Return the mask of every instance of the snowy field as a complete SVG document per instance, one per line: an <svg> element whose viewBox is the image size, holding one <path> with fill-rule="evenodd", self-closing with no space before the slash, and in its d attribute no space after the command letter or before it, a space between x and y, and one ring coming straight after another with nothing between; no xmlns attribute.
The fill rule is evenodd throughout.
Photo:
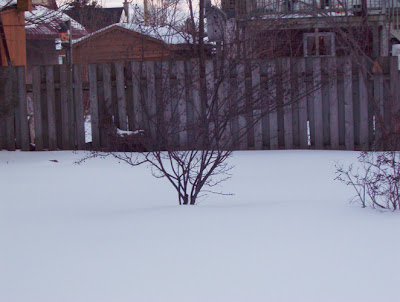
<svg viewBox="0 0 400 302"><path fill-rule="evenodd" d="M146 166L133 168L110 159L97 159L78 165L73 162L83 157L84 153L62 152L3 152L0 157L0 302L7 302L218 302L252 301L273 302L379 301L386 302L400 301L400 213L382 213L347 203L352 191L334 180L334 161L350 162L356 158L357 152L307 151L291 151L237 152L230 161L236 166L233 178L224 184L224 191L235 196L210 196L196 206L178 206L174 191L166 181L153 178Z"/></svg>

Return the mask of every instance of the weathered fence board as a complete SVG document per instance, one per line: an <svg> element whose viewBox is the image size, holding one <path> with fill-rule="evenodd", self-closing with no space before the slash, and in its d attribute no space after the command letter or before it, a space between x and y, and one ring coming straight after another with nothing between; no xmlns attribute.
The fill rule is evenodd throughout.
<svg viewBox="0 0 400 302"><path fill-rule="evenodd" d="M69 127L68 129L69 121L69 114L68 110L69 94L69 90L68 83L69 85L67 70L67 66L60 66L60 93L61 107L60 105L61 113L61 124L62 130L61 134L62 140L62 149L66 150L70 149L69 136Z"/></svg>
<svg viewBox="0 0 400 302"><path fill-rule="evenodd" d="M177 96L178 102L177 106L178 106L177 114L179 118L178 121L177 127L179 130L179 145L186 145L188 141L187 122L187 106L185 81L184 62L179 60L176 64L177 78ZM153 110L155 114L155 110L153 109ZM148 101L151 102L151 100Z"/></svg>
<svg viewBox="0 0 400 302"><path fill-rule="evenodd" d="M82 83L81 69L80 66L76 65L73 70L74 74L74 81L75 85L74 90L74 97L75 115L76 121L75 119L76 127L76 145L79 150L85 149L85 128L84 105Z"/></svg>
<svg viewBox="0 0 400 302"><path fill-rule="evenodd" d="M15 84L11 81L7 80L6 81L4 88L4 92L5 96L11 96L13 97L5 99L8 108L9 106L10 110L11 111L7 114L6 119L6 132L7 150L12 151L16 150L15 149L15 138L14 131L15 133L14 117L13 110L11 110L15 104L15 98L13 88L13 84ZM13 72L16 70L12 69L8 69L6 73L7 77L9 78L13 78Z"/></svg>
<svg viewBox="0 0 400 302"><path fill-rule="evenodd" d="M29 144L29 127L27 117L28 116L27 111L27 95L26 91L25 72L25 66L18 66L17 69L18 104L18 114L17 125L19 124L16 129L20 130L20 146L23 151L27 151L30 149ZM19 137L18 133L16 137Z"/></svg>
<svg viewBox="0 0 400 302"><path fill-rule="evenodd" d="M125 90L124 69L124 63L122 62L116 62L115 65L116 76L117 102L119 120L119 124L118 127L122 130L128 130L127 119L126 101L125 96ZM154 97L153 100L155 99Z"/></svg>
<svg viewBox="0 0 400 302"><path fill-rule="evenodd" d="M300 148L362 150L388 147L384 139L390 131L397 131L400 126L396 120L396 113L400 108L399 92L400 82L396 58L379 58L373 65L360 59L347 57L315 58L310 57L247 61L236 63L232 61L208 61L205 65L205 84L207 88L207 102L202 104L200 67L197 61L110 63L88 65L88 85L82 82L83 67L73 66L72 71L66 66L46 66L33 68L33 86L25 85L24 67L2 67L1 75L14 80L1 85L4 104L16 104L13 112L0 120L0 148L9 150L20 149L29 150L31 141L27 115L27 90L31 93L33 108L35 150L86 149L85 134L84 90L88 91L92 132L92 145L95 149L108 147L109 141L109 129L110 123L123 130L143 130L160 144L172 141L174 148L200 148L205 138L200 136L200 128L206 129L216 143L214 134L223 137L237 149L287 149ZM228 117L229 128L220 133L220 121Z"/></svg>
<svg viewBox="0 0 400 302"><path fill-rule="evenodd" d="M314 91L313 98L314 96L313 103L314 125L311 131L314 131L315 137L315 146L318 150L323 148L323 131L324 127L323 118L322 95L322 83L321 60L320 58L313 59L313 60L313 89Z"/></svg>
<svg viewBox="0 0 400 302"><path fill-rule="evenodd" d="M270 139L270 148L273 150L279 148L278 129L278 119L277 102L276 98L277 94L276 87L277 82L276 65L274 61L270 61L268 67L268 90L267 94L269 99L270 104L269 121L269 126L270 131L269 135Z"/></svg>
<svg viewBox="0 0 400 302"><path fill-rule="evenodd" d="M35 66L32 71L33 83L33 106L34 112L35 146L35 151L39 151L43 150L43 141L42 120L41 97L41 81L40 68L39 66Z"/></svg>
<svg viewBox="0 0 400 302"><path fill-rule="evenodd" d="M333 58L328 58L328 74L329 96L329 110L330 132L330 144L332 149L337 149L339 146L339 115L338 111L339 107L338 103L337 82L337 62L335 57L331 57Z"/></svg>
<svg viewBox="0 0 400 302"><path fill-rule="evenodd" d="M360 137L360 145L362 150L369 150L369 115L368 111L369 103L368 99L367 82L367 74L366 70L361 67L358 72L359 80L359 117L360 121L359 125ZM368 67L365 63L360 66Z"/></svg>
<svg viewBox="0 0 400 302"><path fill-rule="evenodd" d="M263 145L263 140L262 131L263 133L262 124L262 115L263 115L261 107L261 99L260 101L261 96L260 87L261 83L260 76L260 67L257 61L256 63L252 68L252 83L253 95L252 97L256 104L255 103L256 108L254 108L253 112L253 116L255 121L254 128L254 142L255 146L254 146L256 150L261 150Z"/></svg>
<svg viewBox="0 0 400 302"><path fill-rule="evenodd" d="M96 65L89 65L88 74L89 72L89 77L90 99L90 107L91 121L92 143L93 148L100 148L100 132L99 125L100 127L99 119L98 104L97 81Z"/></svg>
<svg viewBox="0 0 400 302"><path fill-rule="evenodd" d="M308 141L307 124L308 120L307 113L307 100L306 91L305 68L305 59L300 59L298 63L297 70L298 97L299 123L299 140L300 148L304 149L308 147Z"/></svg>
<svg viewBox="0 0 400 302"><path fill-rule="evenodd" d="M282 61L282 76L283 94L284 128L284 143L286 149L293 149L293 126L292 107L293 107L291 103L292 99L291 74L291 69L290 58L283 58Z"/></svg>
<svg viewBox="0 0 400 302"><path fill-rule="evenodd" d="M352 62L350 58L346 58L344 62L344 103L344 108L345 116L344 114L345 122L345 146L347 150L354 150L354 126L353 103L353 91L352 68Z"/></svg>
<svg viewBox="0 0 400 302"><path fill-rule="evenodd" d="M55 98L54 75L54 69L50 66L46 66L45 70L46 76L47 103L48 128L48 132L49 150L57 150L57 142L56 119L56 107Z"/></svg>

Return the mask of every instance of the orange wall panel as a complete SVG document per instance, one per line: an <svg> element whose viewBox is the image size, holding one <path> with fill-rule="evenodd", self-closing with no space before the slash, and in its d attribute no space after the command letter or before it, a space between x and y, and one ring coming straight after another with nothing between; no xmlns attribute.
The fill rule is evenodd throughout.
<svg viewBox="0 0 400 302"><path fill-rule="evenodd" d="M0 12L0 15L2 22L6 41L12 65L21 66L26 66L26 45L25 22L24 13L16 10L7 10ZM2 59L3 57L3 50L2 52Z"/></svg>

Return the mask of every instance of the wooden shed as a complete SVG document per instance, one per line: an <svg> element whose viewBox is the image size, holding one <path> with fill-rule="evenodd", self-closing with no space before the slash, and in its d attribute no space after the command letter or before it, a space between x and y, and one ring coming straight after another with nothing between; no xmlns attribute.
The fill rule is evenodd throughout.
<svg viewBox="0 0 400 302"><path fill-rule="evenodd" d="M159 60L174 57L188 57L192 56L192 49L189 35L177 31L167 27L163 27L153 28L144 26L140 26L130 23L117 23L97 31L73 42L73 63L78 64L85 64L115 61L155 60Z"/></svg>

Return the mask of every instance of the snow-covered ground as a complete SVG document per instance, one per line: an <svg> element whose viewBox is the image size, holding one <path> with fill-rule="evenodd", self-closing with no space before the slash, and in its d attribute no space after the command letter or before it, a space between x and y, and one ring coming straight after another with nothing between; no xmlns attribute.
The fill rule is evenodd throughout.
<svg viewBox="0 0 400 302"><path fill-rule="evenodd" d="M224 191L235 196L210 196L196 206L178 206L174 191L166 181L153 178L146 167L130 167L110 159L95 159L79 165L73 163L83 157L84 153L62 152L3 152L0 157L0 301L5 302L137 302L272 301L324 301L381 301L390 302L400 301L400 241L397 234L400 229L400 213L382 213L347 203L352 191L334 180L334 161L350 162L356 158L357 152L305 151L288 151L236 152L230 162L235 163L234 177L224 184Z"/></svg>

